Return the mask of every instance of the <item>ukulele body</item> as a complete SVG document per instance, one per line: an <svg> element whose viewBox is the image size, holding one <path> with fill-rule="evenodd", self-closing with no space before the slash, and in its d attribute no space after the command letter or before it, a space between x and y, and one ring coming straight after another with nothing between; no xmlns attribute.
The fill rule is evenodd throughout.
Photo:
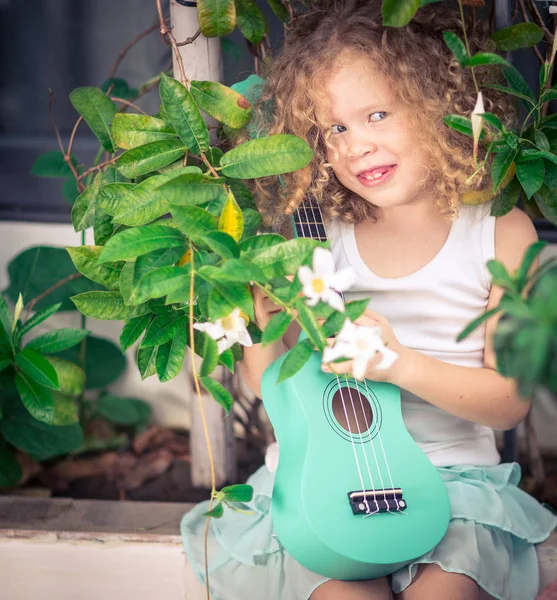
<svg viewBox="0 0 557 600"><path fill-rule="evenodd" d="M375 579L391 573L419 557L437 545L446 532L450 517L450 505L445 485L434 466L409 435L402 421L400 391L396 386L367 380L363 382L321 372L321 356L315 351L309 361L291 378L276 385L279 369L288 353L273 362L264 373L261 386L263 403L274 428L280 448L280 457L272 497L272 519L278 540L297 561L310 570L328 577L344 580ZM344 411L341 395L349 412L358 414L358 423ZM355 453L358 457L359 469L356 464Z"/></svg>

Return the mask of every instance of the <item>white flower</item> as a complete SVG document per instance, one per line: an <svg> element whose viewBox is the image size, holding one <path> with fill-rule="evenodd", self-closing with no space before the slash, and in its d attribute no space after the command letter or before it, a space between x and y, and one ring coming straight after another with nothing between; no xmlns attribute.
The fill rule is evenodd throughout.
<svg viewBox="0 0 557 600"><path fill-rule="evenodd" d="M276 472L278 467L279 457L279 446L277 442L273 442L267 447L265 455L265 463L268 469L271 473Z"/></svg>
<svg viewBox="0 0 557 600"><path fill-rule="evenodd" d="M473 151L474 157L477 155L479 141L481 133L483 126L483 120L482 116L485 112L484 108L482 92L480 91L478 95L477 101L471 115L471 122L473 135L474 147Z"/></svg>
<svg viewBox="0 0 557 600"><path fill-rule="evenodd" d="M246 328L246 320L241 315L241 310L235 307L234 311L224 318L216 320L214 323L209 322L201 324L199 323L194 324L195 329L205 332L213 339L217 341L218 353L220 354L237 342L245 346L252 346L253 342Z"/></svg>
<svg viewBox="0 0 557 600"><path fill-rule="evenodd" d="M325 348L323 354L323 361L328 363L338 358L353 359L353 374L356 379L363 379L365 374L368 361L378 352L383 356L377 367L379 369L388 369L398 358L398 354L385 346L382 340L380 327L368 327L357 325L346 319L342 328L336 337L335 346Z"/></svg>
<svg viewBox="0 0 557 600"><path fill-rule="evenodd" d="M303 286L303 293L308 298L307 303L310 306L314 306L321 300L340 312L345 312L344 303L339 293L351 287L355 280L355 275L352 269L348 268L335 272L335 267L333 257L331 252L321 247L317 247L313 254L313 270L306 266L300 267L298 271L298 277Z"/></svg>

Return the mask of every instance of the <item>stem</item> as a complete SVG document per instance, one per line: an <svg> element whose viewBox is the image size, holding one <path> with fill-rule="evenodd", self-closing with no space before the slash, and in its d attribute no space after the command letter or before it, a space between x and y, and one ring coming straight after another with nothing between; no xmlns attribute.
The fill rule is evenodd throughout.
<svg viewBox="0 0 557 600"><path fill-rule="evenodd" d="M148 114L135 104L125 99L124 99L117 97L111 96L110 99L117 102L121 103L125 105L133 108L138 111L144 115L148 116Z"/></svg>
<svg viewBox="0 0 557 600"><path fill-rule="evenodd" d="M68 147L67 153L71 158L71 154L73 146L75 135L78 127L83 120L84 119L81 115L75 124L71 134Z"/></svg>
<svg viewBox="0 0 557 600"><path fill-rule="evenodd" d="M78 177L78 181L82 180L83 178L97 170L101 169L114 163L120 158L120 156L116 156L109 160L102 163L100 163L90 168Z"/></svg>
<svg viewBox="0 0 557 600"><path fill-rule="evenodd" d="M82 276L82 273L74 273L70 275L59 281L43 292L39 295L34 298L29 302L26 309L30 312L37 303L45 297L66 283Z"/></svg>
<svg viewBox="0 0 557 600"><path fill-rule="evenodd" d="M519 0L519 3L523 17L525 22L530 22L530 19L528 17L528 13L525 5L524 0ZM543 66L544 60L540 52L536 46L533 46L533 49L541 65L542 64Z"/></svg>
<svg viewBox="0 0 557 600"><path fill-rule="evenodd" d="M179 69L182 83L185 87L189 89L190 85L188 78L186 76L181 55L177 45L176 39L174 37L171 30L167 25L164 19L161 0L156 0L160 26L160 34L169 42L173 49Z"/></svg>
<svg viewBox="0 0 557 600"><path fill-rule="evenodd" d="M460 10L462 27L465 46L467 51L468 57L471 57L471 54L467 34L465 24L463 6L461 0L458 0L459 8ZM474 67L471 67L471 72L477 95L480 93L479 87L475 76Z"/></svg>
<svg viewBox="0 0 557 600"><path fill-rule="evenodd" d="M115 74L118 67L129 50L138 42L144 37L153 31L159 28L159 23L157 22L149 28L138 35L122 49L111 69L108 75L108 79L113 78Z"/></svg>
<svg viewBox="0 0 557 600"><path fill-rule="evenodd" d="M191 365L193 378L197 396L199 409L208 452L211 476L211 497L209 501L209 512L212 508L213 502L216 493L214 461L204 408L195 361L194 320L194 280L195 276L194 259L194 247L190 241L189 247L191 258L189 305L189 330L191 354ZM210 595L208 565L208 538L209 522L211 517L207 517L205 529L204 545L205 578L206 584L207 600L210 600Z"/></svg>

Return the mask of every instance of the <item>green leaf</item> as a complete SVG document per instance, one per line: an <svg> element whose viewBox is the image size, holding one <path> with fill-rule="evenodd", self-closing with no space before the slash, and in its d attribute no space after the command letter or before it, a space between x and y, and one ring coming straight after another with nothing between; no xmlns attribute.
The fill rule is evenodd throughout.
<svg viewBox="0 0 557 600"><path fill-rule="evenodd" d="M138 306L126 306L120 293L113 291L94 291L72 296L70 299L79 311L86 316L106 320L125 320L146 314L148 310L147 306L143 304Z"/></svg>
<svg viewBox="0 0 557 600"><path fill-rule="evenodd" d="M54 417L51 424L58 426L65 426L79 423L78 406L75 397L57 392L52 392L54 403Z"/></svg>
<svg viewBox="0 0 557 600"><path fill-rule="evenodd" d="M544 182L545 170L544 161L540 159L524 162L520 162L516 164L516 175L523 188L528 199L529 199L537 192Z"/></svg>
<svg viewBox="0 0 557 600"><path fill-rule="evenodd" d="M85 384L85 373L82 368L75 363L55 355L48 355L47 360L56 371L60 385L60 392L74 396L80 395L83 391ZM102 368L98 361L95 368ZM89 352L89 343L88 350Z"/></svg>
<svg viewBox="0 0 557 600"><path fill-rule="evenodd" d="M114 424L122 426L128 425L135 425L143 418L138 409L138 404L136 399L128 398L124 398L112 395L103 395L98 398L94 406L94 415L99 416Z"/></svg>
<svg viewBox="0 0 557 600"><path fill-rule="evenodd" d="M557 224L557 190L553 190L544 185L543 185L534 196L536 204L545 218L556 226Z"/></svg>
<svg viewBox="0 0 557 600"><path fill-rule="evenodd" d="M184 205L191 205L204 204L220 198L226 199L226 192L222 184L223 179L218 179L210 178L202 174L194 173L179 176L163 184L158 191L162 198L170 204L179 206Z"/></svg>
<svg viewBox="0 0 557 600"><path fill-rule="evenodd" d="M4 330L8 336L11 336L12 330L13 316L2 294L0 294L0 322Z"/></svg>
<svg viewBox="0 0 557 600"><path fill-rule="evenodd" d="M156 345L151 347L138 349L137 356L137 363L141 378L143 380L157 373L156 362L157 352L159 348Z"/></svg>
<svg viewBox="0 0 557 600"><path fill-rule="evenodd" d="M182 234L177 229L163 225L153 224L126 230L117 234L111 238L103 248L99 261L102 263L112 262L116 260L128 260L155 250L162 248L181 247L185 243Z"/></svg>
<svg viewBox="0 0 557 600"><path fill-rule="evenodd" d="M214 518L221 518L224 514L224 509L222 503L223 502L220 502L214 506L211 510L204 513L200 516L204 516ZM209 1L207 0L202 0L205 1Z"/></svg>
<svg viewBox="0 0 557 600"><path fill-rule="evenodd" d="M500 132L504 131L504 127L499 117L491 113L487 112L482 114L482 118L489 124L493 126L495 128ZM511 138L512 140L512 135Z"/></svg>
<svg viewBox="0 0 557 600"><path fill-rule="evenodd" d="M198 155L207 151L210 145L207 127L192 95L182 83L162 73L161 75L160 92L161 101L169 120L180 138L193 154Z"/></svg>
<svg viewBox="0 0 557 600"><path fill-rule="evenodd" d="M281 338L286 332L292 321L292 317L285 312L281 311L273 316L263 331L262 339L261 342L263 347Z"/></svg>
<svg viewBox="0 0 557 600"><path fill-rule="evenodd" d="M506 185L493 200L491 208L491 216L499 217L508 213L516 204L520 195L522 188L519 182L515 177L507 186Z"/></svg>
<svg viewBox="0 0 557 600"><path fill-rule="evenodd" d="M261 235L254 236L241 241L240 248L242 252L248 252L250 251L269 247L285 241L287 239L278 234L259 234Z"/></svg>
<svg viewBox="0 0 557 600"><path fill-rule="evenodd" d="M95 221L95 209L102 179L102 173L97 173L92 183L78 196L73 205L71 215L73 227L76 232L82 231L92 226Z"/></svg>
<svg viewBox="0 0 557 600"><path fill-rule="evenodd" d="M453 54L457 59L461 67L465 67L468 61L468 54L465 46L463 40L454 33L450 31L443 31L443 37L445 42Z"/></svg>
<svg viewBox="0 0 557 600"><path fill-rule="evenodd" d="M54 416L54 402L51 391L40 384L30 376L23 373L19 373L15 375L15 383L22 402L32 416L36 419L45 423L52 423Z"/></svg>
<svg viewBox="0 0 557 600"><path fill-rule="evenodd" d="M29 348L25 348L15 356L15 361L22 372L34 381L43 386L53 389L59 389L58 378L56 372L47 359L37 352Z"/></svg>
<svg viewBox="0 0 557 600"><path fill-rule="evenodd" d="M505 266L501 262L494 260L490 260L487 264L488 269L493 277L493 284L508 288L512 288L513 284L513 281Z"/></svg>
<svg viewBox="0 0 557 600"><path fill-rule="evenodd" d="M123 261L109 263L99 264L98 260L103 249L103 246L80 246L76 247L66 247L73 263L79 272L89 279L103 285L110 290L114 290L118 289L119 283L119 279L124 263Z"/></svg>
<svg viewBox="0 0 557 600"><path fill-rule="evenodd" d="M510 65L505 59L500 56L496 54L484 52L479 52L470 58L467 63L467 67L474 67L484 65L501 65L506 67Z"/></svg>
<svg viewBox="0 0 557 600"><path fill-rule="evenodd" d="M228 486L223 487L220 491L224 494L224 498L228 501L233 502L248 502L252 501L253 497L253 489L251 485L243 484L238 484L234 485Z"/></svg>
<svg viewBox="0 0 557 600"><path fill-rule="evenodd" d="M525 48L534 46L540 42L543 38L543 31L540 27L533 23L519 23L497 31L491 34L490 38L496 42L497 51L512 51L521 48Z"/></svg>
<svg viewBox="0 0 557 600"><path fill-rule="evenodd" d="M141 348L152 346L159 346L169 341L181 330L185 329L187 322L187 318L184 312L180 311L172 311L169 313L161 314L156 316L150 324L140 345Z"/></svg>
<svg viewBox="0 0 557 600"><path fill-rule="evenodd" d="M534 138L537 145L542 151L546 151L550 152L551 150L549 141L545 133L540 130L536 130L534 134Z"/></svg>
<svg viewBox="0 0 557 600"><path fill-rule="evenodd" d="M290 350L288 352L281 366L277 380L277 384L287 379L299 371L309 359L313 352L313 345L310 339L306 338L301 342L297 344Z"/></svg>
<svg viewBox="0 0 557 600"><path fill-rule="evenodd" d="M198 107L206 113L214 118L218 121L234 129L240 129L250 122L252 115L252 109L251 105L247 99L236 91L220 83L211 81L192 81L190 92Z"/></svg>
<svg viewBox="0 0 557 600"><path fill-rule="evenodd" d="M544 181L547 186L548 187L553 189L557 188L557 164L550 162L545 162L545 172Z"/></svg>
<svg viewBox="0 0 557 600"><path fill-rule="evenodd" d="M522 261L522 263L517 272L516 278L521 293L528 280L529 272L532 266L542 250L547 246L547 242L543 241L538 241L529 246Z"/></svg>
<svg viewBox="0 0 557 600"><path fill-rule="evenodd" d="M320 243L315 240L307 238L300 238L287 241L283 243L260 249L256 249L244 252L242 257L253 262L256 265L260 267L268 278L276 278L295 273L300 266L312 255L314 250Z"/></svg>
<svg viewBox="0 0 557 600"><path fill-rule="evenodd" d="M222 263L221 267L205 266L199 268L198 272L201 276L210 281L215 280L228 281L236 283L247 283L251 281L256 281L264 284L267 280L261 268L246 260L242 259L230 259Z"/></svg>
<svg viewBox="0 0 557 600"><path fill-rule="evenodd" d="M72 173L72 175L65 180L62 187L62 196L69 205L73 205L73 204L81 192L78 190L77 183Z"/></svg>
<svg viewBox="0 0 557 600"><path fill-rule="evenodd" d="M106 388L117 380L125 371L127 362L125 357L117 346L109 340L90 335L87 340L85 372L86 376L86 389ZM80 362L80 346L75 346L56 355L57 358L65 359L71 366L64 365L61 370L73 372L73 367L79 368L76 363ZM78 384L78 371L71 378ZM55 356L48 356L50 362Z"/></svg>
<svg viewBox="0 0 557 600"><path fill-rule="evenodd" d="M139 95L139 90L135 88L130 88L128 82L121 78L109 78L102 84L101 89L105 94L110 92L111 96L129 100L132 100Z"/></svg>
<svg viewBox="0 0 557 600"><path fill-rule="evenodd" d="M47 319L58 311L61 307L61 303L57 303L57 304L47 307L40 311L36 313L29 319L16 331L16 335L19 340L20 338L36 326ZM1 304L2 298L0 295L0 312L1 310Z"/></svg>
<svg viewBox="0 0 557 600"><path fill-rule="evenodd" d="M120 336L120 344L122 352L124 352L136 342L149 324L152 318L151 314L148 313L142 316L133 318L125 323Z"/></svg>
<svg viewBox="0 0 557 600"><path fill-rule="evenodd" d="M159 169L174 162L185 154L187 148L182 141L175 139L167 139L153 142L128 150L121 154L116 164L118 170L126 177L132 179Z"/></svg>
<svg viewBox="0 0 557 600"><path fill-rule="evenodd" d="M66 178L70 177L75 181L74 176L70 167L64 158L64 155L59 151L53 151L42 154L38 157L32 165L30 173L36 176L54 178ZM74 166L77 168L77 159L72 155L71 160Z"/></svg>
<svg viewBox="0 0 557 600"><path fill-rule="evenodd" d="M302 324L308 336L315 347L322 349L326 346L326 340L322 330L318 324L316 317L310 308L306 304L304 299L298 298L295 303L298 313L298 317Z"/></svg>
<svg viewBox="0 0 557 600"><path fill-rule="evenodd" d="M213 288L209 295L208 304L209 317L211 321L224 317L230 314L235 308L239 308L247 314L252 320L254 317L253 298L247 286L240 284L233 284L229 282L216 280L212 280Z"/></svg>
<svg viewBox="0 0 557 600"><path fill-rule="evenodd" d="M283 23L288 22L289 18L289 13L287 9L283 3L279 0L267 0L267 2L274 13L279 19Z"/></svg>
<svg viewBox="0 0 557 600"><path fill-rule="evenodd" d="M491 166L491 176L493 187L493 191L495 192L505 177L510 167L516 156L517 151L509 147L507 147L496 154Z"/></svg>
<svg viewBox="0 0 557 600"><path fill-rule="evenodd" d="M10 444L27 453L34 458L41 461L61 455L67 454L79 448L83 441L83 434L79 424L67 426L53 426L38 420L31 416L19 399L15 397L8 405L4 404L4 417L0 422L0 433Z"/></svg>
<svg viewBox="0 0 557 600"><path fill-rule="evenodd" d="M100 89L93 87L81 87L73 90L70 94L70 101L74 107L87 123L95 135L103 145L104 149L111 153L116 152L112 139L110 126L113 118L117 111L116 105Z"/></svg>
<svg viewBox="0 0 557 600"><path fill-rule="evenodd" d="M16 302L20 292L23 291L23 296L26 303L69 276L77 273L68 253L64 248L34 247L21 252L8 264L8 271L10 278L10 285L5 291L12 302ZM62 303L60 310L76 310L67 296L82 292L99 289L99 285L82 277L78 277L61 285L42 299L34 306L37 311L55 303Z"/></svg>
<svg viewBox="0 0 557 600"><path fill-rule="evenodd" d="M211 338L208 334L204 334L204 342L202 354L203 360L200 371L200 377L210 376L211 374L217 366L219 361L219 357L217 344L215 340Z"/></svg>
<svg viewBox="0 0 557 600"><path fill-rule="evenodd" d="M383 26L397 27L401 27L408 24L420 6L420 0L383 0L382 9Z"/></svg>
<svg viewBox="0 0 557 600"><path fill-rule="evenodd" d="M345 304L345 313L333 311L322 326L325 337L330 337L340 331L346 319L354 322L361 316L368 306L369 302L369 298L365 298Z"/></svg>
<svg viewBox="0 0 557 600"><path fill-rule="evenodd" d="M37 337L28 342L25 347L30 348L38 352L48 354L61 351L71 347L81 342L90 332L86 330L70 328L63 328L48 332Z"/></svg>
<svg viewBox="0 0 557 600"><path fill-rule="evenodd" d="M239 257L240 253L238 245L230 235L221 231L212 231L203 236L203 242L213 251L224 258L230 259Z"/></svg>
<svg viewBox="0 0 557 600"><path fill-rule="evenodd" d="M469 335L481 324L495 314L500 311L499 306L484 313L473 321L459 334L457 338L457 342L461 341Z"/></svg>
<svg viewBox="0 0 557 600"><path fill-rule="evenodd" d="M127 150L158 141L176 138L176 132L166 122L161 119L145 115L124 113L119 113L115 115L112 125L112 133L115 144L120 148Z"/></svg>
<svg viewBox="0 0 557 600"><path fill-rule="evenodd" d="M225 153L221 160L222 173L228 177L243 179L251 179L281 174L297 170L307 166L314 156L314 152L305 141L295 136L287 134L279 134L250 140Z"/></svg>
<svg viewBox="0 0 557 600"><path fill-rule="evenodd" d="M190 262L182 267L171 266L163 267L151 271L141 278L137 286L135 302L143 302L152 298L157 298L169 295L178 290L186 290L189 295L189 288L191 268Z"/></svg>
<svg viewBox="0 0 557 600"><path fill-rule="evenodd" d="M7 487L13 487L17 486L23 475L22 469L12 449L3 438L0 437L0 488Z"/></svg>
<svg viewBox="0 0 557 600"><path fill-rule="evenodd" d="M208 377L203 377L199 379L203 386L211 395L219 405L223 407L226 413L228 413L232 407L234 402L233 398L229 392L218 382Z"/></svg>
<svg viewBox="0 0 557 600"><path fill-rule="evenodd" d="M222 37L227 35L233 31L236 23L236 12L234 0L198 0L197 5L199 24L201 31L205 37Z"/></svg>
<svg viewBox="0 0 557 600"><path fill-rule="evenodd" d="M217 230L218 226L218 222L216 218L206 210L196 206L172 206L171 213L180 231L181 231L193 241L197 243L202 242L207 234Z"/></svg>
<svg viewBox="0 0 557 600"><path fill-rule="evenodd" d="M516 92L525 98L528 98L528 101L535 105L537 101L534 93L521 74L516 67L510 65L502 71L510 87Z"/></svg>
<svg viewBox="0 0 557 600"><path fill-rule="evenodd" d="M245 38L255 45L259 44L268 31L268 24L264 14L253 0L235 0L236 10L236 21L239 28Z"/></svg>

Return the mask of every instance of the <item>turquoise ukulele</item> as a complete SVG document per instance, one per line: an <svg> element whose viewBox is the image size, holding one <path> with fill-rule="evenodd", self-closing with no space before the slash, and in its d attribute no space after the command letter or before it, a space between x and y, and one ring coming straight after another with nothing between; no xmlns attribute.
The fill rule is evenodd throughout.
<svg viewBox="0 0 557 600"><path fill-rule="evenodd" d="M280 457L272 497L272 518L278 540L299 563L312 571L335 579L348 580L374 579L391 573L419 557L437 545L446 532L451 514L446 488L435 468L409 435L402 421L400 391L395 385L326 374L321 371L321 356L316 352L295 376L276 384L280 368L288 353L269 365L262 377L262 400L275 431L280 448ZM319 207L306 201L293 217L296 236L327 240Z"/></svg>

